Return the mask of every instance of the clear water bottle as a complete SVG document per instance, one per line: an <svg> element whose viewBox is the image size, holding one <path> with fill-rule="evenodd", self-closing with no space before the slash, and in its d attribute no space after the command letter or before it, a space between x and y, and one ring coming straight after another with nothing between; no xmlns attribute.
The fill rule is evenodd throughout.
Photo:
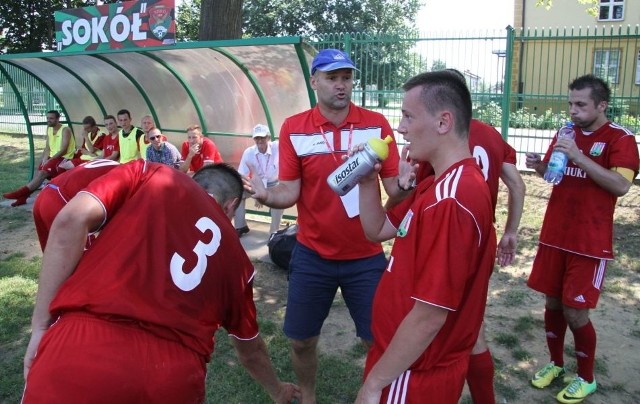
<svg viewBox="0 0 640 404"><path fill-rule="evenodd" d="M362 150L354 154L335 170L327 177L327 183L338 195L343 196L345 195L356 186L361 178L371 173L374 169L375 164L383 161L388 157L389 151L388 146L393 140L392 136L388 136L384 139L375 138L369 139Z"/></svg>
<svg viewBox="0 0 640 404"><path fill-rule="evenodd" d="M568 157L564 152L558 151L553 151L550 158L544 177L546 181L555 185L559 184L563 178L568 161ZM569 121L559 130L557 136L558 140L563 139L575 139L575 132L573 128L573 123Z"/></svg>

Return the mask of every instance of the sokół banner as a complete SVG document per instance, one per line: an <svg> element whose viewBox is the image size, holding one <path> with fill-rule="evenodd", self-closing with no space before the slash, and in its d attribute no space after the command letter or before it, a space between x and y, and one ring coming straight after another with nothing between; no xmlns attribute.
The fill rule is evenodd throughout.
<svg viewBox="0 0 640 404"><path fill-rule="evenodd" d="M55 18L57 51L81 51L115 49L170 45L175 43L175 0L138 0L98 6L61 10L54 13Z"/></svg>

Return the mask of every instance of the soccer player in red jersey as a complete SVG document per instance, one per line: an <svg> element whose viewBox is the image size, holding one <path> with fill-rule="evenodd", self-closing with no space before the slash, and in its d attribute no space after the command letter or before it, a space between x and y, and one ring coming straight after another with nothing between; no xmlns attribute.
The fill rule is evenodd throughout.
<svg viewBox="0 0 640 404"><path fill-rule="evenodd" d="M221 325L228 331L241 363L277 403L286 403L298 396L298 387L278 380L258 329L252 287L254 269L239 240L231 221L243 192L242 181L236 170L226 165L209 165L191 178L169 166L138 160L115 168L78 193L60 212L53 224L44 256L32 322L32 334L24 360L26 384L23 403L61 403L70 401L101 403L152 402L173 403L204 402L206 367L214 348L214 334ZM89 250L83 251L86 233L100 229L101 233Z"/></svg>
<svg viewBox="0 0 640 404"><path fill-rule="evenodd" d="M199 125L192 125L187 128L188 141L183 142L181 149L181 157L183 162L178 169L186 173L192 173L198 170L208 164L224 162L215 143L210 139L204 136Z"/></svg>
<svg viewBox="0 0 640 404"><path fill-rule="evenodd" d="M607 262L613 259L613 218L617 197L627 194L639 170L639 156L634 134L624 128L609 121L606 114L611 92L605 81L592 75L585 75L569 83L569 110L575 133L575 140L554 138L543 159L535 153L527 153L526 164L540 175L544 175L551 155L554 150L566 153L569 161L561 182L553 187L541 230L538 250L528 282L529 287L546 295L544 319L547 343L551 362L535 374L531 382L536 388L543 388L564 374L564 337L568 326L573 334L577 364L577 375L557 396L558 401L565 403L578 403L597 389L594 371L596 333L588 313L596 307L603 281Z"/></svg>
<svg viewBox="0 0 640 404"><path fill-rule="evenodd" d="M428 402L457 403L463 389L470 353L477 339L484 312L489 280L496 254L496 243L491 196L482 173L469 151L468 134L471 117L471 98L466 85L450 73L441 71L419 74L404 84L403 114L397 131L410 143L405 147L414 159L431 163L435 174L421 182L409 197L385 213L377 189L374 175L360 181L360 207L363 229L369 239L379 241L395 238L388 265L382 277L374 298L372 327L374 343L367 357L364 382L357 399L358 403L394 402L423 403L428 396Z"/></svg>
<svg viewBox="0 0 640 404"><path fill-rule="evenodd" d="M494 222L498 195L499 181L502 180L508 188L508 213L503 234L497 248L497 261L502 266L510 265L513 261L515 256L517 243L517 230L522 216L526 187L516 166L516 151L505 141L497 130L491 126L478 120L472 119L469 130L469 149L481 169L490 191L494 213ZM466 379L473 402L487 404L495 403L495 395L493 387L494 366L492 357L485 336L485 328L483 323L478 339L471 355ZM419 162L416 174L416 184L433 174L433 169L428 162ZM454 69L445 69L457 77L466 84L464 77L461 73ZM404 166L404 173L410 173L410 169ZM410 163L403 159L401 165ZM400 181L407 182L409 178L404 178Z"/></svg>

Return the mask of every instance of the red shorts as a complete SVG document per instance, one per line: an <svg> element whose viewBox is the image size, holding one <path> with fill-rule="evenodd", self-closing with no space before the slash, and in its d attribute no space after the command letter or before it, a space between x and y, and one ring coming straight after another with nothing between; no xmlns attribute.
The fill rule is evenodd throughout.
<svg viewBox="0 0 640 404"><path fill-rule="evenodd" d="M562 299L562 304L569 307L580 309L591 309L596 307L598 301L606 270L607 260L584 256L541 244L540 244L535 258L530 276L527 283L529 287L548 296Z"/></svg>
<svg viewBox="0 0 640 404"><path fill-rule="evenodd" d="M463 389L468 366L468 355L466 357L446 367L438 367L427 371L411 370L407 370L402 374L389 386L383 389L380 403L406 404L421 404L426 402L444 404L457 404L461 396Z"/></svg>
<svg viewBox="0 0 640 404"><path fill-rule="evenodd" d="M26 382L22 403L58 403L79 402L97 404L132 403L204 403L206 365L204 357L176 342L160 338L142 329L133 322L107 321L85 313L69 313L62 316L44 335Z"/></svg>
<svg viewBox="0 0 640 404"><path fill-rule="evenodd" d="M62 157L57 157L59 158L49 159L45 164L41 163L38 168L39 171L44 171L48 174L48 178L53 178L62 173L66 171L66 170L59 167L59 164L66 160Z"/></svg>

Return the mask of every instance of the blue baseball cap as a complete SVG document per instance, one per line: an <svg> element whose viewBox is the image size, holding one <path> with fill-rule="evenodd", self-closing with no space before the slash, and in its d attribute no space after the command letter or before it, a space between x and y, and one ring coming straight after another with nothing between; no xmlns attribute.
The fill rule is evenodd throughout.
<svg viewBox="0 0 640 404"><path fill-rule="evenodd" d="M311 74L313 75L317 70L325 72L341 69L353 69L357 70L354 63L345 52L337 49L324 49L317 53L312 62Z"/></svg>

